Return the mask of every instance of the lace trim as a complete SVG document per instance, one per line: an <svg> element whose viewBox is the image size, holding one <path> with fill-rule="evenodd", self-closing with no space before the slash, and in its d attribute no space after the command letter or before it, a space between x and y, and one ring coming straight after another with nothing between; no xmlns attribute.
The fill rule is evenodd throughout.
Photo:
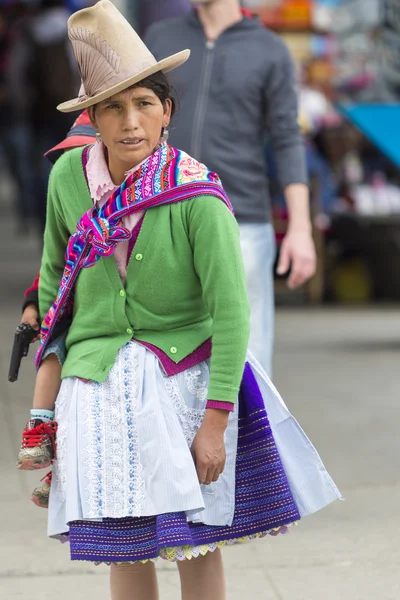
<svg viewBox="0 0 400 600"><path fill-rule="evenodd" d="M193 371L188 369L184 374L187 387L189 391L192 395L196 397L202 402L206 402L207 398L208 390L208 380L199 381L202 374L202 370L197 370Z"/></svg>
<svg viewBox="0 0 400 600"><path fill-rule="evenodd" d="M218 549L238 543L244 543L254 539L262 538L271 535L275 536L280 534L284 534L288 533L288 526L284 526L267 532L263 532L239 538L201 545L202 546L185 546L165 548L160 551L160 557L170 562L174 562L188 560L201 556L205 556L209 552L213 552Z"/></svg>
<svg viewBox="0 0 400 600"><path fill-rule="evenodd" d="M53 465L54 474L57 479L57 484L56 488L57 492L57 496L61 502L65 502L66 492L67 455L68 418L66 414L65 414L68 408L67 400L69 396L67 393L67 387L66 383L62 383L61 388L56 401L55 408L55 419L59 425L58 425L56 441L57 449L56 459Z"/></svg>
<svg viewBox="0 0 400 600"><path fill-rule="evenodd" d="M83 386L83 398L82 396L84 419L84 428L86 441L85 450L85 459L84 464L87 483L85 489L88 499L88 511L87 518L98 518L103 516L102 512L103 500L102 466L104 463L104 451L102 442L103 436L102 404L104 404L102 396L102 389L100 384L91 382L81 382L77 385Z"/></svg>
<svg viewBox="0 0 400 600"><path fill-rule="evenodd" d="M84 403L86 439L86 476L88 484L86 488L89 514L85 518L122 518L127 516L138 517L142 515L145 496L145 483L143 477L143 467L140 458L136 421L139 393L139 359L138 348L133 344L128 344L119 352L105 384L85 383Z"/></svg>
<svg viewBox="0 0 400 600"><path fill-rule="evenodd" d="M127 516L138 517L142 514L145 498L145 484L143 476L143 466L140 457L139 443L136 422L136 416L138 408L138 403L140 391L139 386L139 347L135 344L131 343L123 349L123 397L125 400L125 413L127 432L126 440L128 460L126 462L126 466L128 473L128 485L129 491Z"/></svg>
<svg viewBox="0 0 400 600"><path fill-rule="evenodd" d="M87 178L91 197L95 204L99 203L100 205L106 193L109 195L118 187L112 182L105 158L104 153L104 148L103 143L97 141L92 147L89 152L86 168Z"/></svg>
<svg viewBox="0 0 400 600"><path fill-rule="evenodd" d="M128 401L124 396L123 382L125 378L123 364L120 358L120 352L114 365L109 374L108 379L103 385L104 393L104 408L105 414L103 434L106 446L106 459L103 469L106 494L103 516L120 516L124 513L125 501L124 490L127 478L126 474L125 461L126 454L122 437L125 432L125 405Z"/></svg>
<svg viewBox="0 0 400 600"><path fill-rule="evenodd" d="M179 387L178 374L170 377L165 377L164 381L167 392L169 395L181 424L184 435L189 447L190 447L199 428L204 418L205 408L197 409L188 407L185 402Z"/></svg>

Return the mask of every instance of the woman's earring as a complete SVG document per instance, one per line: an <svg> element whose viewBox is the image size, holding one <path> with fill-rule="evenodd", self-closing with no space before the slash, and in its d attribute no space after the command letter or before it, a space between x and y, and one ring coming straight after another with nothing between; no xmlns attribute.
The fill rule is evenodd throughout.
<svg viewBox="0 0 400 600"><path fill-rule="evenodd" d="M101 135L99 131L98 131L95 133L96 141L100 143L102 140Z"/></svg>
<svg viewBox="0 0 400 600"><path fill-rule="evenodd" d="M169 133L168 129L167 128L163 128L162 132L162 136L161 138L166 145L168 143Z"/></svg>

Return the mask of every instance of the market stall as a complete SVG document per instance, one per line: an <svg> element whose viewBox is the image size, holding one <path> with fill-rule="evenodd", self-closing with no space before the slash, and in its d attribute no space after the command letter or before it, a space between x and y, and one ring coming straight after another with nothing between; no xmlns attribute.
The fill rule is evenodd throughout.
<svg viewBox="0 0 400 600"><path fill-rule="evenodd" d="M347 302L363 302L400 299L400 286L396 283L400 259L400 146L398 142L400 129L400 2L396 0L268 0L246 2L258 13L265 24L285 39L298 66L300 99L300 122L305 136L311 188L311 202L319 260L319 272L307 291L298 296L300 300ZM285 214L277 191L275 217L279 240L285 232Z"/></svg>
<svg viewBox="0 0 400 600"><path fill-rule="evenodd" d="M337 10L333 30L336 45L334 85L337 107L346 120L347 124L351 123L361 135L351 151L360 166L358 176L344 176L343 195L332 216L332 223L328 242L336 254L328 293L333 299L366 301L373 300L387 300L398 301L400 297L398 274L400 263L400 148L398 143L400 127L400 4L397 0L345 0Z"/></svg>

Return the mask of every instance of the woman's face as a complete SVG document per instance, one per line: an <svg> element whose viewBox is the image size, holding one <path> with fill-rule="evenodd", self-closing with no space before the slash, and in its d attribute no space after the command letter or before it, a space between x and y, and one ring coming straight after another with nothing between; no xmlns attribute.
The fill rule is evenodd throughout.
<svg viewBox="0 0 400 600"><path fill-rule="evenodd" d="M104 144L107 148L110 172L113 177L112 169L125 172L140 163L153 153L156 146L159 141L162 128L168 127L171 115L171 101L167 100L164 107L157 95L149 88L139 87L121 92L106 100L96 105L95 110L90 111L93 126L99 131Z"/></svg>

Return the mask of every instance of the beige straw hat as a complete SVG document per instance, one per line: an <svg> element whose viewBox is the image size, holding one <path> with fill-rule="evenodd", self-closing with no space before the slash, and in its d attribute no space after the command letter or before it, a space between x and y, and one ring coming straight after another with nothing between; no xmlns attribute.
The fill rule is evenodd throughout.
<svg viewBox="0 0 400 600"><path fill-rule="evenodd" d="M167 72L183 64L190 57L190 50L185 50L173 55L158 62L128 22L111 2L107 0L102 0L92 7L78 11L71 16L68 22L68 34L80 72L82 80L82 86L77 98L64 102L57 107L59 111L66 113L84 109L110 97L126 89L153 74L160 71Z"/></svg>

